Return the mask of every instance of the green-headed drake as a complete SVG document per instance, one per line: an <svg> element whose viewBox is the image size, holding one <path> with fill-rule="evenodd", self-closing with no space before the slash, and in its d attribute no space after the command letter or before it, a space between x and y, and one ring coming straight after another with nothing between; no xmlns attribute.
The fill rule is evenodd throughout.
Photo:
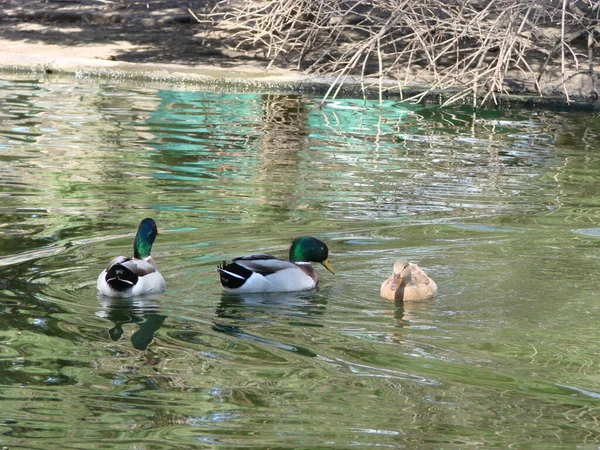
<svg viewBox="0 0 600 450"><path fill-rule="evenodd" d="M153 243L158 233L155 221L149 217L140 222L134 242L134 257L119 256L112 260L107 268L100 273L97 282L97 289L100 294L112 297L128 297L161 292L165 289L165 282L150 254Z"/></svg>
<svg viewBox="0 0 600 450"><path fill-rule="evenodd" d="M391 300L416 301L429 299L433 297L437 294L437 284L430 278L426 274L422 269L415 264L402 261L397 261L393 267L393 274L382 283L380 290L381 297Z"/></svg>
<svg viewBox="0 0 600 450"><path fill-rule="evenodd" d="M318 285L318 276L310 262L316 262L320 263L333 274L333 269L327 259L328 255L328 248L325 243L313 237L299 237L293 241L289 253L289 262L266 254L255 254L238 257L229 262L225 261L217 268L223 288L227 291L245 293L268 292L285 292L306 290L314 288Z"/></svg>

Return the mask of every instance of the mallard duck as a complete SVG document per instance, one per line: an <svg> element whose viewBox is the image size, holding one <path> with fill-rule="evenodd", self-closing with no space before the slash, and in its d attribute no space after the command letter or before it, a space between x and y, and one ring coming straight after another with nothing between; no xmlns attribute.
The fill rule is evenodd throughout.
<svg viewBox="0 0 600 450"><path fill-rule="evenodd" d="M309 262L319 262L333 274L334 270L327 259L328 255L328 248L325 243L313 237L299 237L293 241L289 253L289 262L266 254L255 254L238 257L229 262L225 261L217 268L223 288L227 291L245 293L268 292L285 292L306 290L315 288L318 282L317 273Z"/></svg>
<svg viewBox="0 0 600 450"><path fill-rule="evenodd" d="M141 221L134 242L134 257L119 256L112 260L106 269L102 271L97 280L97 289L100 294L112 297L129 297L164 291L165 282L150 254L153 243L158 233L155 221L149 217Z"/></svg>
<svg viewBox="0 0 600 450"><path fill-rule="evenodd" d="M402 261L397 261L393 267L393 274L389 277L381 284L380 293L381 297L391 300L402 300L406 301L415 300L425 300L434 297L437 293L437 286L435 282L427 276L425 272L415 264Z"/></svg>

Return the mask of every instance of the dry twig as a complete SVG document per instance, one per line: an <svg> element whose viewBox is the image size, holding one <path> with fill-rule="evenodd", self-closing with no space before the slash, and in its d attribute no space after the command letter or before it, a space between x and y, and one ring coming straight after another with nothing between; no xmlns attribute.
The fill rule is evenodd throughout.
<svg viewBox="0 0 600 450"><path fill-rule="evenodd" d="M231 40L236 48L261 47L271 64L292 65L309 72L332 75L333 81L324 99L336 97L349 76L357 76L364 86L377 85L380 101L385 88L384 78L395 78L400 94L416 80L428 79L430 87L411 98L417 101L433 91L455 89L447 104L471 96L474 105L496 99L497 94L507 92L507 75L518 73L541 93L540 82L557 50L565 96L569 100L569 93L565 84L567 68L577 68L581 54L574 50L573 40L587 34L587 55L589 71L593 77L593 56L596 35L600 33L600 8L595 0L421 0L417 2L407 0L239 0L233 6L224 0L208 15L208 19L231 32Z"/></svg>

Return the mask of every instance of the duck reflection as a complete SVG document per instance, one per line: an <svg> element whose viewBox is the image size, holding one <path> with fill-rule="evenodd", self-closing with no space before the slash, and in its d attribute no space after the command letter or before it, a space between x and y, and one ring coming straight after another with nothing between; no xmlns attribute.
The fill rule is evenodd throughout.
<svg viewBox="0 0 600 450"><path fill-rule="evenodd" d="M325 308L325 303L321 303L315 299L314 289L305 291L262 293L247 293L246 294L222 292L221 300L215 311L217 317L253 322L261 320L270 320L270 317L285 318L303 318L309 316L319 316L324 314Z"/></svg>
<svg viewBox="0 0 600 450"><path fill-rule="evenodd" d="M153 340L155 332L161 327L167 316L159 314L159 307L156 301L150 295L143 298L112 298L104 297L100 299L101 308L96 314L97 316L111 320L115 325L108 330L109 337L114 341L118 341L124 333L123 326L127 324L137 324L140 328L131 335L130 339L134 348L141 350L145 350Z"/></svg>
<svg viewBox="0 0 600 450"><path fill-rule="evenodd" d="M261 293L243 294L222 293L221 300L216 310L216 317L224 320L215 320L212 328L216 331L237 338L274 347L283 350L311 357L317 357L316 353L304 347L275 341L267 338L250 333L246 329L254 325L274 322L283 319L296 319L289 321L290 326L299 323L299 319L324 314L324 304L316 303L314 297L314 291L302 291L300 292ZM303 326L310 326L317 327L322 326L312 323L301 322Z"/></svg>
<svg viewBox="0 0 600 450"><path fill-rule="evenodd" d="M379 337L382 341L389 343L399 344L418 354L426 354L427 352L419 343L418 334L413 334L411 330L430 329L437 328L431 319L431 313L435 300L419 301L404 301L398 300L394 302L393 309L383 309L383 311L390 319L386 330L380 332Z"/></svg>
<svg viewBox="0 0 600 450"><path fill-rule="evenodd" d="M403 328L412 328L422 326L431 326L431 312L434 304L434 300L430 299L429 300L419 301L408 301L396 300L395 302L393 315L395 320L395 326Z"/></svg>

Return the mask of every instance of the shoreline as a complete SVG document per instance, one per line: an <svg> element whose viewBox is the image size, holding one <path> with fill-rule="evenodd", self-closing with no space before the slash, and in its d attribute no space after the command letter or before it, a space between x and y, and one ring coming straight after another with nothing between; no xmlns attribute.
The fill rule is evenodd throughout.
<svg viewBox="0 0 600 450"><path fill-rule="evenodd" d="M152 4L143 2L102 2L95 0L64 0L42 3L31 0L5 0L0 7L0 73L43 74L49 78L58 75L82 78L165 83L186 86L226 86L232 88L303 93L324 95L336 77L307 74L287 68L268 68L268 61L258 55L237 52L225 46L223 36L214 36L193 18L188 9L206 7L204 0L155 0ZM570 79L577 93L568 104L558 88L556 78L545 80L542 91L548 94L542 97L532 92L532 81L514 74L512 80L514 93L498 95L498 106L491 102L483 108L517 105L582 110L600 110L590 74L572 73ZM418 85L403 88L402 97L395 80L370 79L361 81L358 77L349 77L338 95L359 97L378 98L380 85L385 89L381 98L401 100L428 89L426 74ZM432 92L425 100L425 104L440 103L456 91L448 90ZM467 99L457 104L471 104Z"/></svg>

